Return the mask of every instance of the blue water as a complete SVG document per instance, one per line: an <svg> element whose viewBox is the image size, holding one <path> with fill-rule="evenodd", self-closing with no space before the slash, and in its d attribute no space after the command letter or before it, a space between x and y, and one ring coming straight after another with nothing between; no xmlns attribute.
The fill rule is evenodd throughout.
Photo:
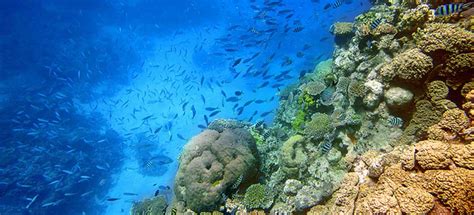
<svg viewBox="0 0 474 215"><path fill-rule="evenodd" d="M230 118L254 122L262 120L271 123L278 104L278 91L313 69L316 64L331 57L334 46L333 37L329 32L330 25L337 21L351 21L370 6L366 0L347 1L338 8L322 9L331 1L255 0L212 1L208 0L131 0L127 1L67 0L2 0L0 7L0 214L128 214L133 202L152 197L157 190L163 191L172 184L177 167L177 158L187 140L201 131L208 123L217 118Z"/></svg>

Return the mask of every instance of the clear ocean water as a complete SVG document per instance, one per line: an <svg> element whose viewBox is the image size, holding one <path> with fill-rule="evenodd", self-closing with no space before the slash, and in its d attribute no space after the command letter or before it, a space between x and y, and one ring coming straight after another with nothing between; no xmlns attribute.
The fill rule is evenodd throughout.
<svg viewBox="0 0 474 215"><path fill-rule="evenodd" d="M1 0L0 8L0 214L129 214L132 203L154 195L156 191L169 192L178 166L177 159L186 141L201 131L215 118L229 118L252 122L263 121L271 125L278 103L278 92L312 70L316 64L331 57L334 46L334 37L329 32L330 25L338 21L353 21L354 17L371 7L368 0L345 0L340 7L324 10L325 5L335 3L327 0L120 0Z"/></svg>

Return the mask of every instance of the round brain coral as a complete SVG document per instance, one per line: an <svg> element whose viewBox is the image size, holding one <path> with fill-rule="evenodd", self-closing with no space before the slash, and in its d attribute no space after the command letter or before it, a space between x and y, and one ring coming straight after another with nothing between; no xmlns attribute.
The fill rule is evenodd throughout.
<svg viewBox="0 0 474 215"><path fill-rule="evenodd" d="M175 180L175 186L174 188L177 200L184 203L186 208L189 208L195 211L207 211L214 210L221 200L223 194L235 184L241 177L245 178L254 174L257 166L256 145L250 133L243 129L225 129L221 132L210 130L206 130L191 139L186 146L180 158L180 165Z"/></svg>
<svg viewBox="0 0 474 215"><path fill-rule="evenodd" d="M430 72L433 67L433 63L431 58L423 53L420 49L415 48L406 51L398 55L389 63L385 65L381 68L381 73L384 78L388 80L391 80L396 77L406 81L415 81L420 80L426 76Z"/></svg>

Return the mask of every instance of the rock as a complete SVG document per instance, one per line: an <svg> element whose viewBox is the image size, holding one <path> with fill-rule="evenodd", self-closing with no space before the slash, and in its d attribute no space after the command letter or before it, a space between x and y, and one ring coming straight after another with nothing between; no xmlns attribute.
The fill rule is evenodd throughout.
<svg viewBox="0 0 474 215"><path fill-rule="evenodd" d="M392 87L386 91L384 95L385 99L385 100L390 107L402 107L407 105L411 103L413 99L413 95L414 96L412 92L406 89L398 87Z"/></svg>

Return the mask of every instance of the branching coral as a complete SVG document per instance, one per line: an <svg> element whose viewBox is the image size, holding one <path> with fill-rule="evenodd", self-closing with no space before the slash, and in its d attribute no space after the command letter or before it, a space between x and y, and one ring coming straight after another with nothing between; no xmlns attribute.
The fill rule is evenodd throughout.
<svg viewBox="0 0 474 215"><path fill-rule="evenodd" d="M413 81L420 80L428 74L433 67L433 63L431 58L423 53L418 49L414 48L406 51L398 55L389 63L385 65L381 68L381 73L383 77L387 80L391 80L396 77L401 79L405 81Z"/></svg>

